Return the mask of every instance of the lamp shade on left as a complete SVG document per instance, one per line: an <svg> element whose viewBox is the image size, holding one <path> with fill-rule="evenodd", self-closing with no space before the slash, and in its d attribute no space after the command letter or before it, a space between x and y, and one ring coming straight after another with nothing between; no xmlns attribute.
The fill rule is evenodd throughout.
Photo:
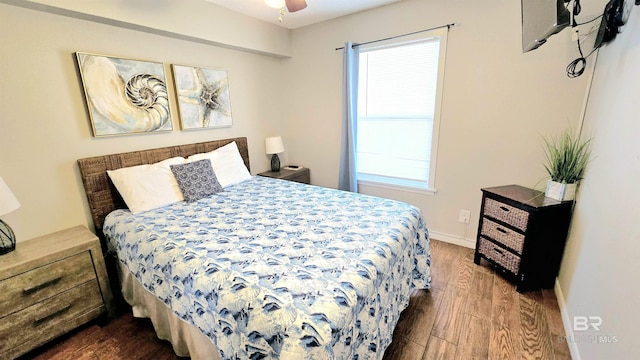
<svg viewBox="0 0 640 360"><path fill-rule="evenodd" d="M20 207L20 204L7 185L0 176L0 216L4 215L13 211ZM0 219L0 255L8 253L14 250L16 242L15 235L12 229L5 222Z"/></svg>
<svg viewBox="0 0 640 360"><path fill-rule="evenodd" d="M0 176L0 216L7 214L19 208L20 204L3 179Z"/></svg>

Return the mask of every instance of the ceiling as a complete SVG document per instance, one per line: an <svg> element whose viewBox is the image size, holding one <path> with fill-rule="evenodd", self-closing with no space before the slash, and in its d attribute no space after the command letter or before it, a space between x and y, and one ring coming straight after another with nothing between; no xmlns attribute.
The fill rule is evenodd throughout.
<svg viewBox="0 0 640 360"><path fill-rule="evenodd" d="M402 0L306 0L308 5L305 9L292 13L286 13L282 18L282 24L278 20L280 15L278 9L271 8L265 4L263 0L204 0L246 15L255 18L284 27L284 28L293 29L354 13L392 3L397 2Z"/></svg>

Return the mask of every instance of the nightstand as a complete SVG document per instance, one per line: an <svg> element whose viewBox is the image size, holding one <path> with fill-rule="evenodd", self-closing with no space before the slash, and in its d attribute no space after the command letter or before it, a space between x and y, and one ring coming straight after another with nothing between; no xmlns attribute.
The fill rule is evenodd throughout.
<svg viewBox="0 0 640 360"><path fill-rule="evenodd" d="M553 287L560 267L569 228L574 201L560 201L545 197L542 192L516 185L508 185L481 189L483 193L474 262L479 265L481 258L488 260L506 278L515 284L517 292L521 292Z"/></svg>
<svg viewBox="0 0 640 360"><path fill-rule="evenodd" d="M302 167L296 170L291 170L282 168L277 172L270 171L264 172L257 174L260 176L268 177L292 181L306 184L310 184L310 172L308 168Z"/></svg>
<svg viewBox="0 0 640 360"><path fill-rule="evenodd" d="M22 242L17 243L16 250L0 257L0 359L15 358L93 319L111 312L112 297L100 243L97 237L83 226L77 226L72 228Z"/></svg>

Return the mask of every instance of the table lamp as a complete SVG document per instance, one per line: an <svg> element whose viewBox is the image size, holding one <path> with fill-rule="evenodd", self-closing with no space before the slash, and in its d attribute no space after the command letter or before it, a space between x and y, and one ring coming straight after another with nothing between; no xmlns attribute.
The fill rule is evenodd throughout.
<svg viewBox="0 0 640 360"><path fill-rule="evenodd" d="M20 204L2 178L0 176L0 216L6 215L20 207ZM0 255L8 253L14 250L16 242L15 239L15 235L10 226L0 219Z"/></svg>
<svg viewBox="0 0 640 360"><path fill-rule="evenodd" d="M272 154L271 163L271 171L276 172L280 172L280 162L279 158L277 154L285 151L283 144L282 139L279 135L278 137L274 137L266 138L265 143L266 150L266 154Z"/></svg>

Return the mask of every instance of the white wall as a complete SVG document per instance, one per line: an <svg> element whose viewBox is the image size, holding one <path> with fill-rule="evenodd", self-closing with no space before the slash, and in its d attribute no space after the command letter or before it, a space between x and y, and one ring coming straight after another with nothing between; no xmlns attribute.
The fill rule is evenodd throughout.
<svg viewBox="0 0 640 360"><path fill-rule="evenodd" d="M435 186L438 192L434 195L421 195L361 186L360 192L411 202L423 210L433 237L450 240L468 239L467 245L473 246L477 227L481 195L480 188L513 183L540 189L546 185L541 135L553 134L578 122L587 78L568 79L565 72L566 65L578 56L568 30L554 36L543 47L522 55L520 2L499 0L405 0L390 5L296 30L292 33L292 58L285 60L289 77L287 87L287 133L293 140L288 145L291 161L310 167L313 184L337 187L341 121L341 79L342 53L334 50L346 41L364 42L452 23L461 25L450 30L449 36ZM459 209L472 210L471 223L466 226L458 222Z"/></svg>
<svg viewBox="0 0 640 360"><path fill-rule="evenodd" d="M254 174L268 169L268 158L264 153L264 138L278 133L282 127L281 91L282 63L279 58L226 49L23 8L0 3L0 128L0 174L21 203L22 207L2 218L15 230L19 241L80 224L92 226L76 162L80 158L97 155L240 136L248 136L252 170ZM82 87L74 57L76 51L164 62L170 93L174 131L168 133L100 138L92 137ZM234 126L229 128L197 131L181 131L169 68L170 63L228 69ZM228 30L242 32L241 27Z"/></svg>
<svg viewBox="0 0 640 360"><path fill-rule="evenodd" d="M593 136L592 145L593 159L589 165L579 191L571 231L559 277L559 281L566 304L568 325L571 331L574 316L598 316L602 318L601 331L574 331L569 343L576 359L640 359L640 347L638 340L640 317L640 292L638 276L640 272L640 228L638 222L640 218L640 70L640 7L636 6L624 31L611 43L600 49L587 108L584 132ZM610 344L598 342L615 338L618 343Z"/></svg>
<svg viewBox="0 0 640 360"><path fill-rule="evenodd" d="M289 30L232 11L204 0L120 0L98 1L58 0L0 0L0 2L37 10L140 31L222 47L283 57L290 56Z"/></svg>

